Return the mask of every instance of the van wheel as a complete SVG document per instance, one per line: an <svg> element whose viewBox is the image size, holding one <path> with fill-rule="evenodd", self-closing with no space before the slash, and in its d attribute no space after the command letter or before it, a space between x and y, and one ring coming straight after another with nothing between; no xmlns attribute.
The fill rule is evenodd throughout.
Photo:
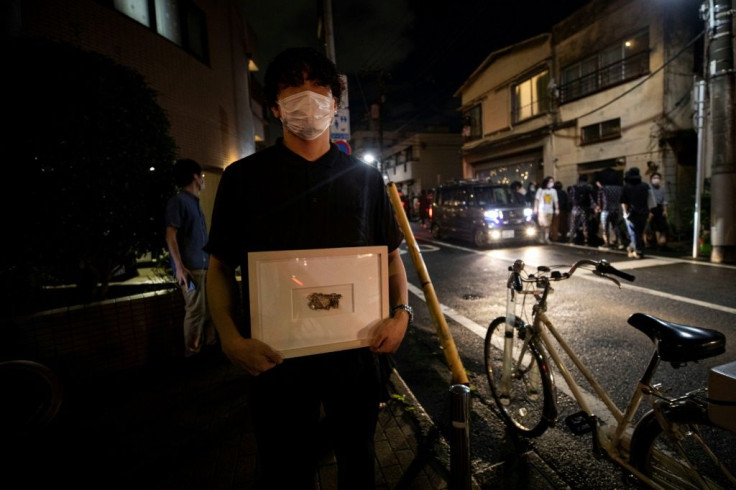
<svg viewBox="0 0 736 490"><path fill-rule="evenodd" d="M482 248L488 245L487 238L485 230L479 228L479 229L474 230L473 235L473 242L476 247Z"/></svg>
<svg viewBox="0 0 736 490"><path fill-rule="evenodd" d="M441 239L442 237L441 231L439 225L435 223L434 222L431 226L431 234L434 239Z"/></svg>

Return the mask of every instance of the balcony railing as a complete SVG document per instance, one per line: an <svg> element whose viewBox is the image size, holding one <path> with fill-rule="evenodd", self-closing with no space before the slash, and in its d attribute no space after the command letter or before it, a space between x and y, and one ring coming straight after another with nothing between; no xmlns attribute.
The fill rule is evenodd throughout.
<svg viewBox="0 0 736 490"><path fill-rule="evenodd" d="M594 72L590 73L561 85L560 90L560 104L563 104L607 88L641 76L649 72L649 51L643 51L615 63L603 67Z"/></svg>

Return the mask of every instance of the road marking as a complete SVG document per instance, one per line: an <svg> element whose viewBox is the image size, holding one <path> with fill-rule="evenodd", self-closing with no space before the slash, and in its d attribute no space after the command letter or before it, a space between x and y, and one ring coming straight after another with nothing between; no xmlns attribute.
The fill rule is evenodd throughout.
<svg viewBox="0 0 736 490"><path fill-rule="evenodd" d="M636 286L626 284L624 288L655 296L674 300L729 313L736 314L736 308L732 308ZM615 427L617 423L613 415L597 395L579 386L581 394L591 410L606 426ZM482 326L451 308L440 303L440 309L444 315L476 335L485 340L487 328ZM643 267L653 267L675 263L690 263L686 260L650 258L634 261L615 262L614 267L622 270ZM477 254L490 256L494 258L507 261L511 263L515 260L502 255L503 251L481 251L441 242L434 242L440 245ZM554 372L554 384L558 389L574 400L575 396L562 375ZM426 304L426 300L423 290L413 284L408 283L408 289ZM600 280L600 278L590 275L581 275L575 277L581 277L587 280ZM550 357L550 364L555 363ZM503 348L499 344L496 348Z"/></svg>
<svg viewBox="0 0 736 490"><path fill-rule="evenodd" d="M736 308L707 302L660 291L632 285L625 282L621 288L693 305L736 315ZM613 266L621 270L629 270L647 267L654 267L681 263L694 264L690 261L679 259L657 257L638 260L611 262ZM510 258L507 251L501 250L484 251L441 242L432 242L439 245L481 255L485 255L499 260L506 261L511 265L518 257ZM534 255L535 249L531 249L525 255L524 261L528 267L536 269L537 265L527 261ZM593 275L581 274L576 274L575 278L581 278L587 280L599 281L602 279ZM720 264L704 263L696 264L730 268L732 266L724 266Z"/></svg>
<svg viewBox="0 0 736 490"><path fill-rule="evenodd" d="M437 246L426 244L419 244L418 242L417 246L420 253L424 253L435 252L441 249ZM405 254L409 253L405 243L400 247L399 252L401 254Z"/></svg>
<svg viewBox="0 0 736 490"><path fill-rule="evenodd" d="M443 314L481 338L485 340L487 328L480 325L449 307L440 303L440 308ZM611 425L615 425L615 419L605 405L600 399L583 388L579 387L582 395L595 415L605 423ZM575 399L573 393L562 376L553 376L555 387L567 395L572 399ZM426 299L423 291L418 287L408 282L408 289L422 301L426 303ZM503 346L494 344L498 348L502 350ZM555 363L550 357L550 364Z"/></svg>

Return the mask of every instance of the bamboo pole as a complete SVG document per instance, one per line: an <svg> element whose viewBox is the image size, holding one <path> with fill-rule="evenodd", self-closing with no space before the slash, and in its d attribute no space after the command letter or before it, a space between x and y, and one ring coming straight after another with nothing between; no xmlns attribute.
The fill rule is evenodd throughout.
<svg viewBox="0 0 736 490"><path fill-rule="evenodd" d="M467 375L446 322L427 270L400 199L394 182L388 182L387 187L388 194L393 207L398 223L404 234L410 256L420 279L431 317L440 340L446 360L451 370L453 384L469 385Z"/></svg>

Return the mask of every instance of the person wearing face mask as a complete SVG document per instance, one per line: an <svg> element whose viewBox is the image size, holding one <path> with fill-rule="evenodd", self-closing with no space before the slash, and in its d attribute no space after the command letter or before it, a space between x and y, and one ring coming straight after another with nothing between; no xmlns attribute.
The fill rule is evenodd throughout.
<svg viewBox="0 0 736 490"><path fill-rule="evenodd" d="M549 233L550 235L550 228L553 224L553 221L559 212L559 206L557 192L554 188L554 181L553 177L549 176L544 178L542 184L536 193L534 204L534 213L538 218L538 223L542 230L541 242L546 244L550 242Z"/></svg>
<svg viewBox="0 0 736 490"><path fill-rule="evenodd" d="M650 183L656 206L650 210L651 216L648 225L648 232L653 233L657 245L661 248L665 247L667 242L668 229L667 216L667 208L668 204L666 198L664 189L662 186L662 177L660 173L655 172L650 175ZM648 245L654 245L653 243Z"/></svg>
<svg viewBox="0 0 736 490"><path fill-rule="evenodd" d="M207 251L211 254L207 291L212 313L226 356L250 374L250 403L259 455L259 488L313 489L318 453L320 410L323 406L337 462L339 488L374 488L374 438L381 393L378 357L397 351L413 314L408 304L406 274L398 248L404 237L397 225L381 174L375 169L345 154L330 142L329 130L342 90L335 64L312 48L289 48L275 57L266 71L264 91L268 105L283 126L283 137L273 146L227 166L217 190ZM250 336L248 280L244 279L241 306L236 303L235 269L240 266L242 278L248 278L247 252L255 251L298 250L381 245L388 247L390 318L381 320L373 330L370 347L284 359L274 348Z"/></svg>
<svg viewBox="0 0 736 490"><path fill-rule="evenodd" d="M204 216L199 203L199 196L205 185L201 167L196 161L189 159L181 159L176 162L173 170L175 183L181 190L178 194L170 198L167 203L165 217L166 231L166 241L170 256L174 276L183 293L185 302L184 335L184 356L190 357L200 352L204 345L213 345L216 341L216 337L207 306L205 290L206 284L206 273L209 263L209 255L202 250L207 240L207 230Z"/></svg>

